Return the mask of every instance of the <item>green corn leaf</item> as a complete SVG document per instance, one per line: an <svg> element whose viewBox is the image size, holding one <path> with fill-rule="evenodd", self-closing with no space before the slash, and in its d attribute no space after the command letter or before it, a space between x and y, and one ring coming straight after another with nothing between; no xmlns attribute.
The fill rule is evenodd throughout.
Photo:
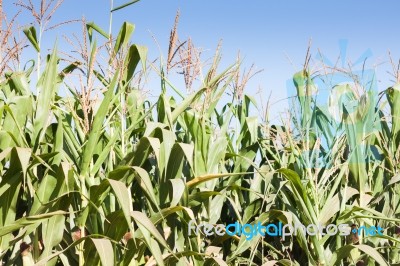
<svg viewBox="0 0 400 266"><path fill-rule="evenodd" d="M99 255L102 265L114 265L114 251L110 240L106 239L92 238L91 240L95 246Z"/></svg>
<svg viewBox="0 0 400 266"><path fill-rule="evenodd" d="M9 147L13 147L17 146L22 147L29 147L28 140L27 142L26 136L23 132L25 126L28 121L28 117L31 117L34 109L33 106L33 102L31 96L17 96L10 98L8 105L3 105L2 110L6 111L5 113L3 125L2 127L3 131L0 131L0 149L4 150Z"/></svg>
<svg viewBox="0 0 400 266"><path fill-rule="evenodd" d="M185 182L181 179L170 179L169 181L171 182L172 188L172 197L170 205L172 207L176 206L178 204L182 197L186 188L186 186Z"/></svg>
<svg viewBox="0 0 400 266"><path fill-rule="evenodd" d="M130 209L131 209L130 205L132 204L132 200L129 195L127 187L122 182L110 179L108 179L108 181L113 190L118 201L123 211L126 220L129 226L132 227L131 224L131 218Z"/></svg>
<svg viewBox="0 0 400 266"><path fill-rule="evenodd" d="M35 224L39 225L41 221L47 220L52 217L58 215L63 215L67 214L66 212L62 211L55 211L49 213L37 215L26 217L19 219L14 222L4 226L0 227L0 237L13 232L17 230L26 226Z"/></svg>
<svg viewBox="0 0 400 266"><path fill-rule="evenodd" d="M215 179L222 178L230 176L238 176L242 175L251 174L251 172L242 172L240 173L231 173L213 174L209 174L201 176L196 177L185 184L189 187L191 187L196 186L204 182L209 181Z"/></svg>
<svg viewBox="0 0 400 266"><path fill-rule="evenodd" d="M85 146L82 158L81 167L81 175L86 176L89 172L89 166L92 159L95 147L99 140L101 133L104 121L108 113L109 108L112 100L114 96L115 87L116 87L119 74L118 70L114 75L113 79L108 88L107 92L106 92L99 108L95 116L91 130L89 134L88 140Z"/></svg>
<svg viewBox="0 0 400 266"><path fill-rule="evenodd" d="M31 91L30 91L28 79L27 75L23 72L15 72L11 75L11 79L10 86L11 84L13 88L20 93L20 95L30 96L31 95Z"/></svg>
<svg viewBox="0 0 400 266"><path fill-rule="evenodd" d="M107 39L111 38L110 37L107 33L96 24L94 22L90 22L86 24L87 29L90 41L92 41L93 35L93 30L97 31L100 34Z"/></svg>
<svg viewBox="0 0 400 266"><path fill-rule="evenodd" d="M131 37L131 36L135 29L135 25L127 22L124 22L120 30L115 43L114 50L114 55L115 55L119 52L121 48L127 44Z"/></svg>
<svg viewBox="0 0 400 266"><path fill-rule="evenodd" d="M203 88L198 91L194 93L188 97L181 103L179 105L177 108L175 108L171 115L172 116L172 120L174 123L177 119L179 115L180 115L188 108L190 104L194 103L203 93L206 89L207 88Z"/></svg>
<svg viewBox="0 0 400 266"><path fill-rule="evenodd" d="M36 30L34 26L30 26L30 27L24 29L23 31L26 36L37 52L40 52L40 48L39 43L37 37Z"/></svg>
<svg viewBox="0 0 400 266"><path fill-rule="evenodd" d="M136 172L135 176L136 180L142 188L144 193L149 199L152 203L152 204L158 208L159 204L156 196L154 191L155 191L148 173L142 168L133 165L132 169Z"/></svg>
<svg viewBox="0 0 400 266"><path fill-rule="evenodd" d="M168 250L171 252L171 250L163 237L158 231L154 225L149 218L142 213L137 211L133 211L132 213L131 211L132 218L133 218L144 235L148 234L152 235L157 242L163 246ZM164 265L162 257L160 255L162 254L157 252L159 254L154 254L158 264L160 265ZM148 245L151 250L152 248L152 244L154 245L150 238L146 237L147 245ZM158 247L154 250L159 250L158 245L153 246Z"/></svg>
<svg viewBox="0 0 400 266"><path fill-rule="evenodd" d="M126 3L115 8L111 9L111 12L113 12L124 8L135 3L139 2L141 0L133 0L131 1L130 1Z"/></svg>
<svg viewBox="0 0 400 266"><path fill-rule="evenodd" d="M142 63L142 71L146 71L146 65L148 48L147 47L134 44L135 45L131 45L129 49L128 54L125 59L124 63L126 71L124 73L123 81L128 82L132 79L135 73L135 71L140 60Z"/></svg>
<svg viewBox="0 0 400 266"><path fill-rule="evenodd" d="M104 234L112 239L116 241L120 241L123 237L125 233L129 232L129 228L125 218L124 213L122 210L118 210L114 212L113 212L108 215L107 216L104 222Z"/></svg>
<svg viewBox="0 0 400 266"><path fill-rule="evenodd" d="M378 251L371 247L366 245L347 245L342 247L338 250L334 252L330 261L329 265L331 266L340 265L342 260L343 259L349 256L352 250L357 249L358 249L364 252L369 256L375 260L378 264L384 266L388 266L389 264L383 259L381 254Z"/></svg>
<svg viewBox="0 0 400 266"><path fill-rule="evenodd" d="M55 215L42 223L42 230L43 240L45 244L45 247L42 254L41 254L40 258L44 258L51 255L52 253L53 248L59 244L60 244L63 239L64 230L65 226L65 216L61 215Z"/></svg>
<svg viewBox="0 0 400 266"><path fill-rule="evenodd" d="M56 91L58 71L57 70L57 50L53 48L53 53L52 53L44 71L38 83L38 91L39 91L33 124L33 136L32 140L36 149L44 136L48 121L49 121L49 116L51 115L52 103L54 99Z"/></svg>

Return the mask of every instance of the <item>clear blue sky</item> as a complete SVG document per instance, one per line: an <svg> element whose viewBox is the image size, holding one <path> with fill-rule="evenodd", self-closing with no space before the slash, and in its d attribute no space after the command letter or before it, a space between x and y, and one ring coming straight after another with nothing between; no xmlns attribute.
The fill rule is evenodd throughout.
<svg viewBox="0 0 400 266"><path fill-rule="evenodd" d="M136 31L132 42L149 46L151 58L158 57L158 51L149 32L153 33L160 43L165 54L168 46L169 36L177 8L181 9L181 17L178 32L182 40L190 36L196 45L208 50L208 55L211 56L219 40L223 39L223 59L226 64L234 62L238 49L245 58L245 65L254 64L265 71L253 78L247 93L254 94L259 84L263 88L265 100L271 91L273 101L287 97L286 82L303 64L309 39L312 38L313 56L319 49L333 62L339 55L339 40L344 39L348 41L347 60L356 61L368 48L372 53L367 62L369 67L382 63L378 68L379 89L385 89L389 84L390 76L385 72L389 68L387 52L389 49L397 61L400 57L400 32L398 19L400 10L400 1L318 1L314 0L302 1L275 1L255 0L251 1L223 0L204 0L200 1L176 0L142 0L128 8L114 13L114 35L118 32L119 27L123 21L127 20L136 24ZM79 18L84 15L88 21L94 21L107 30L110 5L110 0L65 0L61 9L55 14L53 22ZM51 48L56 35L79 31L79 25L63 27L48 34L45 39ZM15 11L12 0L5 0L3 4L6 12ZM276 112L288 105L286 100L274 107ZM128 1L126 0L115 0L115 7ZM27 13L26 14L18 20L22 24L26 23ZM294 64L289 63L287 56Z"/></svg>

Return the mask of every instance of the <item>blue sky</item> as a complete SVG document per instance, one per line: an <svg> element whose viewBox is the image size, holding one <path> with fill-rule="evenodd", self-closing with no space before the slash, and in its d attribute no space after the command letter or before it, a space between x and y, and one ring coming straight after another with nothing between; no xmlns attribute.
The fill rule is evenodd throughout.
<svg viewBox="0 0 400 266"><path fill-rule="evenodd" d="M302 1L269 1L255 0L251 1L221 0L186 1L182 0L142 0L138 3L114 13L114 36L125 19L137 25L133 42L149 46L151 59L159 55L158 50L149 32L155 35L165 54L168 46L169 36L177 8L182 12L178 32L182 40L191 36L195 44L205 49L207 55L211 57L219 39L224 40L222 49L224 64L234 62L238 49L245 58L244 65L249 66L253 63L260 69L265 69L250 82L247 93L254 95L260 85L264 92L262 96L265 101L271 91L273 102L288 97L286 84L295 71L301 70L309 41L312 37L312 52L315 58L318 49L334 62L340 53L339 40L347 40L347 60L354 62L366 51L370 51L371 55L367 61L368 68L379 64L377 69L378 85L382 90L392 83L389 82L390 76L385 72L390 68L387 53L390 49L395 60L400 58L399 44L400 40L398 21L400 3L396 1L318 1L314 0ZM77 19L84 15L88 21L94 21L107 30L108 24L110 0L65 0L63 5L54 16L54 23L68 19ZM61 27L45 36L45 41L51 48L57 35L79 32L80 25ZM5 0L3 4L6 12L14 12L16 8L12 4L13 0ZM287 101L283 100L272 109L277 113L287 107ZM20 24L27 23L30 18L26 12L19 20ZM127 0L115 0L114 7L127 2Z"/></svg>

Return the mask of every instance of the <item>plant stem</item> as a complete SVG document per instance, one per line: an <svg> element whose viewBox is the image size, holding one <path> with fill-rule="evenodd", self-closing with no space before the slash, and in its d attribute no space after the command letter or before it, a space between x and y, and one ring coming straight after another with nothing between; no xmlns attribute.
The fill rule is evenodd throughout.
<svg viewBox="0 0 400 266"><path fill-rule="evenodd" d="M110 0L110 9L109 26L109 30L108 34L109 38L109 55L110 59L108 67L108 74L111 78L112 62L111 60L113 55L112 48L112 26L113 16L111 10L113 9L113 5L114 1L112 0Z"/></svg>
<svg viewBox="0 0 400 266"><path fill-rule="evenodd" d="M0 32L2 32L2 26L3 18L4 14L3 16L2 0L0 0ZM2 63L2 51L0 48L0 63Z"/></svg>
<svg viewBox="0 0 400 266"><path fill-rule="evenodd" d="M39 35L38 42L39 50L37 56L37 81L39 81L41 72L41 47L42 29L42 23L40 20L39 27ZM37 93L39 96L40 90L39 92L39 88L36 89L38 89Z"/></svg>
<svg viewBox="0 0 400 266"><path fill-rule="evenodd" d="M111 4L110 10L109 25L109 32L108 32L111 40L112 26L112 22L113 16L111 10L113 9L113 5L114 1L112 0L110 0L110 6Z"/></svg>
<svg viewBox="0 0 400 266"><path fill-rule="evenodd" d="M88 197L87 189L86 188L85 177L84 175L80 175L80 182L81 190L82 196L81 194L82 206L81 211L85 211L83 210L87 207L88 203L87 197ZM82 241L78 246L79 266L83 266L85 262L84 257L84 241ZM79 225L80 233L80 238L85 237L85 224L81 224L83 225Z"/></svg>

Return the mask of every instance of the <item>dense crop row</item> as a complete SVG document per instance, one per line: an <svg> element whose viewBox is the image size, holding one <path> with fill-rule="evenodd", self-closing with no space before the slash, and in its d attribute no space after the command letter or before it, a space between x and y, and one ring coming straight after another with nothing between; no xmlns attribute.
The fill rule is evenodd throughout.
<svg viewBox="0 0 400 266"><path fill-rule="evenodd" d="M332 95L326 109L317 104L314 81L319 73L311 73L307 65L292 78L296 89L296 108L285 124L273 125L259 116L251 116L250 109L260 108L252 97L243 93L243 87L239 79L240 64L235 64L224 70L217 71L220 57L218 52L196 91L187 95L172 85L164 71L171 67L172 56L157 68L147 60L147 48L129 42L135 26L124 22L115 40L93 23L86 23L82 58L66 65L56 47L43 63L43 71L33 66L27 69L13 68L13 58L1 57L0 98L0 258L5 264L90 265L268 265L394 265L400 264L399 212L400 182L400 85L396 84L378 95L365 84L359 83L351 71L339 70L353 80L348 84L332 84L329 90L342 96L335 100ZM279 237L255 237L248 241L245 236L211 236L188 234L189 221L217 224L241 223L324 224L347 224L357 226L381 226L384 235L368 236L297 235L284 240ZM148 100L136 83L151 67L159 74L162 88L153 88L158 95L156 100ZM40 41L34 26L24 31L41 59ZM103 65L97 64L101 48L109 56ZM233 100L227 103L225 93L233 87ZM171 47L184 57L183 47L172 43ZM187 79L191 64L182 65ZM100 49L96 39L106 41ZM68 93L60 93L60 88L68 88ZM189 42L186 53L193 48ZM332 68L331 75L340 71ZM33 74L40 76L36 82ZM175 42L173 30L171 41ZM175 97L169 96L173 89Z"/></svg>

